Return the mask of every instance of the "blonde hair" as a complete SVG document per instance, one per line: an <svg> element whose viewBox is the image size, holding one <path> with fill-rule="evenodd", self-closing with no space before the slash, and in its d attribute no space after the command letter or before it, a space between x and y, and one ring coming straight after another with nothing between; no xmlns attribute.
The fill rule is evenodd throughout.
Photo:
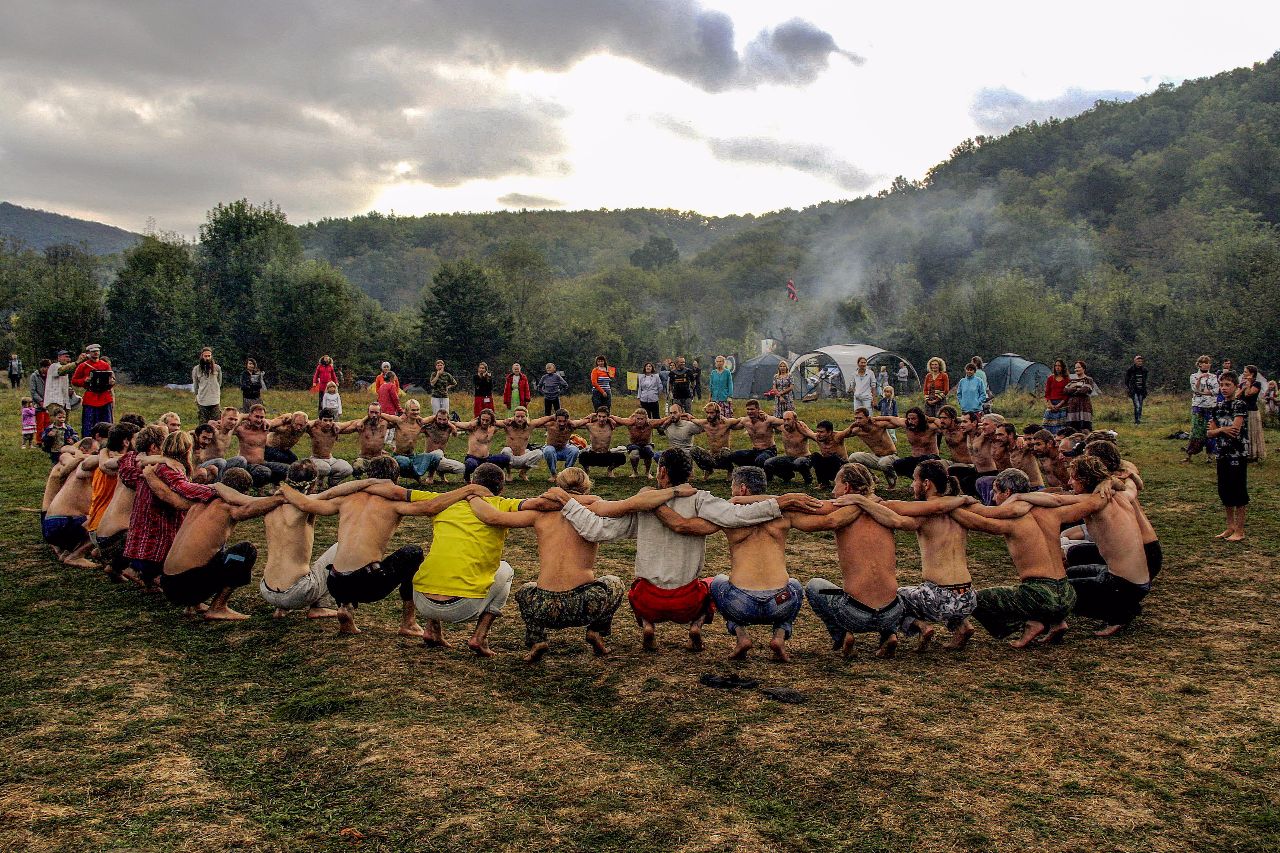
<svg viewBox="0 0 1280 853"><path fill-rule="evenodd" d="M329 389L332 388L334 393L338 393L338 388L337 383L333 381L329 381L326 385L325 389L326 393L329 393Z"/></svg>
<svg viewBox="0 0 1280 853"><path fill-rule="evenodd" d="M166 422L170 417L177 418L181 422L180 416L175 411L170 411L163 414L158 418L157 423L164 424L167 426Z"/></svg>
<svg viewBox="0 0 1280 853"><path fill-rule="evenodd" d="M784 373L789 373L789 368L787 362L783 360L779 362L777 369L777 375L781 375Z"/></svg>
<svg viewBox="0 0 1280 853"><path fill-rule="evenodd" d="M179 431L167 435L162 445L161 450L162 455L181 463L189 477L191 473L191 462L190 457L193 446L193 439L190 433Z"/></svg>
<svg viewBox="0 0 1280 853"><path fill-rule="evenodd" d="M572 467L564 469L556 475L556 484L571 494L585 495L590 493L592 482L586 471L582 468Z"/></svg>
<svg viewBox="0 0 1280 853"><path fill-rule="evenodd" d="M945 360L940 357L930 357L927 363L927 368L935 362L939 363L939 373L946 373L947 371Z"/></svg>

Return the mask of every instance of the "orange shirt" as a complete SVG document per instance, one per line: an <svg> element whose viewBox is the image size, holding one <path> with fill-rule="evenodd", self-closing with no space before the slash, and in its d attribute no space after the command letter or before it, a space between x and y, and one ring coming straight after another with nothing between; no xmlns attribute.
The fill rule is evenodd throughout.
<svg viewBox="0 0 1280 853"><path fill-rule="evenodd" d="M100 467L94 470L92 481L92 494L88 517L84 528L90 532L95 531L99 524L113 496L117 483L118 475L104 473Z"/></svg>

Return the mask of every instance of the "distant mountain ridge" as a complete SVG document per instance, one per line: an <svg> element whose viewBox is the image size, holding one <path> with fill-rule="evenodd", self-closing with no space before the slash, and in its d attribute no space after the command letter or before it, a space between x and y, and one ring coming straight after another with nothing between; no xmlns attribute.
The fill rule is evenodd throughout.
<svg viewBox="0 0 1280 853"><path fill-rule="evenodd" d="M141 240L141 235L109 225L46 211L22 207L6 202L0 202L0 237L18 242L27 248L42 250L52 245L67 243L86 246L91 254L108 255L122 252Z"/></svg>

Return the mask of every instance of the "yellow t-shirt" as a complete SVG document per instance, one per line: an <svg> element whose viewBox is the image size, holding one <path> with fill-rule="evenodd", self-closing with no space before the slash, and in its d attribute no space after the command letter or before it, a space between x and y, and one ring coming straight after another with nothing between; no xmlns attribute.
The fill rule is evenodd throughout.
<svg viewBox="0 0 1280 853"><path fill-rule="evenodd" d="M485 598L493 581L499 565L508 528L490 527L475 516L466 500L452 504L433 519L433 537L430 549L414 578L413 588L420 593L470 598ZM488 497L484 499L501 512L513 512L519 509L521 500L512 498ZM438 493L410 489L410 501L430 500L439 497Z"/></svg>

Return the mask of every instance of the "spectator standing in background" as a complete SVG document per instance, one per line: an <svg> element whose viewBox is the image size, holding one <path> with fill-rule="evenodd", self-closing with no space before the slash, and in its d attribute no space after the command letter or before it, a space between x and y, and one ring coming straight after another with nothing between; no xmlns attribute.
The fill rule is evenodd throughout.
<svg viewBox="0 0 1280 853"><path fill-rule="evenodd" d="M1143 410L1143 405L1148 392L1148 370L1145 365L1144 356L1136 355L1131 366L1127 370L1125 376L1125 387L1133 404L1134 418L1134 425L1140 424Z"/></svg>
<svg viewBox="0 0 1280 853"><path fill-rule="evenodd" d="M323 409L323 395L329 382L339 382L338 374L331 357L326 354L321 356L314 371L311 386L311 391L316 394L319 410ZM247 412L250 404L246 399L246 408L241 411ZM389 370L389 365L384 363L384 369Z"/></svg>
<svg viewBox="0 0 1280 853"><path fill-rule="evenodd" d="M29 381L29 390L36 409L36 436L41 435L50 422L44 407L44 393L46 385L46 375L52 360L42 358L37 369L30 374Z"/></svg>
<svg viewBox="0 0 1280 853"><path fill-rule="evenodd" d="M1209 421L1218 402L1219 382L1217 375L1211 371L1212 362L1208 355L1202 355L1197 360L1196 371L1190 375L1189 383L1192 397L1191 406L1191 422L1190 439L1185 451L1184 463L1188 463L1206 446Z"/></svg>
<svg viewBox="0 0 1280 853"><path fill-rule="evenodd" d="M604 355L598 355L595 359L595 365L590 374L591 397L594 411L604 407L611 411L612 401L612 385L616 372L615 368L609 366Z"/></svg>
<svg viewBox="0 0 1280 853"><path fill-rule="evenodd" d="M673 363L671 359L666 359L661 362L658 371L662 384L664 402L670 404L669 378Z"/></svg>
<svg viewBox="0 0 1280 853"><path fill-rule="evenodd" d="M92 433L93 427L100 422L109 424L113 422L113 389L116 383L113 369L110 361L102 357L100 344L90 344L80 359L71 379L71 384L85 390L82 413L82 434L88 436Z"/></svg>
<svg viewBox="0 0 1280 853"><path fill-rule="evenodd" d="M206 423L219 420L221 415L221 388L223 376L221 366L215 361L212 348L207 346L201 349L198 363L193 367L191 372L193 391L198 409L197 423Z"/></svg>
<svg viewBox="0 0 1280 853"><path fill-rule="evenodd" d="M703 395L702 380L702 373L699 359L694 358L690 368L693 384L694 395L696 399L701 400Z"/></svg>
<svg viewBox="0 0 1280 853"><path fill-rule="evenodd" d="M907 393L909 389L908 385L910 377L910 370L905 362L900 362L896 377L897 379L897 388L896 390L899 395Z"/></svg>
<svg viewBox="0 0 1280 853"><path fill-rule="evenodd" d="M663 382L656 370L654 363L650 361L644 364L637 383L637 397L641 406L652 420L660 420L659 410L663 387Z"/></svg>
<svg viewBox="0 0 1280 853"><path fill-rule="evenodd" d="M560 408L560 399L569 389L569 385L563 374L557 371L555 363L548 362L545 367L545 373L537 379L536 390L544 397L544 416L549 417L555 414Z"/></svg>
<svg viewBox="0 0 1280 853"><path fill-rule="evenodd" d="M445 369L445 364L443 360L437 359L434 366L434 371L428 381L431 399L432 413L442 410L448 412L450 408L449 392L457 385L456 380Z"/></svg>
<svg viewBox="0 0 1280 853"><path fill-rule="evenodd" d="M950 380L946 370L946 363L941 357L931 357L927 363L927 372L923 382L923 392L925 400L924 409L927 417L936 418L944 405L950 392Z"/></svg>
<svg viewBox="0 0 1280 853"><path fill-rule="evenodd" d="M1096 390L1096 386L1093 381L1087 374L1087 367L1083 361L1075 361L1074 366L1074 373L1064 390L1068 398L1066 426L1085 433L1092 431L1092 420L1093 414L1092 397Z"/></svg>
<svg viewBox="0 0 1280 853"><path fill-rule="evenodd" d="M1260 404L1263 386L1257 367L1253 365L1245 365L1240 378L1240 398L1245 404L1249 441L1247 457L1251 462L1262 462L1265 458L1266 454Z"/></svg>
<svg viewBox="0 0 1280 853"><path fill-rule="evenodd" d="M17 353L11 353L8 368L8 375L11 385L11 389L17 389L24 378L24 368L22 362Z"/></svg>
<svg viewBox="0 0 1280 853"><path fill-rule="evenodd" d="M794 400L794 384L786 361L780 361L771 387L775 398L775 417L782 418L786 411L795 411Z"/></svg>
<svg viewBox="0 0 1280 853"><path fill-rule="evenodd" d="M265 390L265 375L258 367L256 360L252 358L247 358L239 381L239 385L242 395L242 402L241 413L248 414L253 405L262 403L262 397ZM324 385L320 385L320 410L324 409L323 400Z"/></svg>
<svg viewBox="0 0 1280 853"><path fill-rule="evenodd" d="M1220 384L1223 374L1230 372L1234 373L1233 362L1231 358L1224 358L1221 363L1221 367L1217 374ZM1220 391L1219 396L1219 402L1221 402L1225 399Z"/></svg>
<svg viewBox="0 0 1280 853"><path fill-rule="evenodd" d="M527 375L523 373L521 364L513 363L505 380L503 397L504 403L510 413L514 413L516 408L527 408L532 396L530 384Z"/></svg>
<svg viewBox="0 0 1280 853"><path fill-rule="evenodd" d="M331 381L326 386L324 392L321 396L321 402L320 417L323 418L323 414L326 410L330 412L334 419L340 417L342 413L342 405L339 387L336 381Z"/></svg>
<svg viewBox="0 0 1280 853"><path fill-rule="evenodd" d="M1245 537L1245 517L1249 498L1247 484L1247 460L1250 440L1245 402L1240 399L1235 373L1225 372L1215 377L1223 400L1215 404L1206 433L1217 442L1217 475L1219 496L1225 508L1227 528L1215 537L1227 541L1242 541Z"/></svg>
<svg viewBox="0 0 1280 853"><path fill-rule="evenodd" d="M376 396L381 409L381 413L398 417L404 413L399 401L403 391L397 375L390 368L389 363L383 362L384 371L376 378L374 386Z"/></svg>
<svg viewBox="0 0 1280 853"><path fill-rule="evenodd" d="M709 378L709 392L711 400L719 405L723 417L730 419L733 415L733 407L732 400L734 393L733 375L727 366L727 359L723 356L716 356L713 369Z"/></svg>
<svg viewBox="0 0 1280 853"><path fill-rule="evenodd" d="M869 412L874 411L874 398L875 378L868 368L868 360L864 357L858 357L856 371L847 381L853 396L853 407L855 411L860 408L864 408Z"/></svg>
<svg viewBox="0 0 1280 853"><path fill-rule="evenodd" d="M880 416L898 418L898 406L894 387L887 383L881 387L881 396L877 402L877 411ZM892 441L896 444L896 430L892 429L885 430Z"/></svg>
<svg viewBox="0 0 1280 853"><path fill-rule="evenodd" d="M687 367L684 356L679 356L670 372L668 384L670 395L675 404L680 406L683 411L690 411L692 407L693 388L691 370Z"/></svg>
<svg viewBox="0 0 1280 853"><path fill-rule="evenodd" d="M980 357L975 355L971 361L975 368L975 376L980 379L985 389L986 398L982 406L982 412L985 414L991 413L991 398L989 382L984 369L984 362Z"/></svg>
<svg viewBox="0 0 1280 853"><path fill-rule="evenodd" d="M56 405L69 412L71 407L70 375L75 369L77 365L71 361L70 354L67 350L61 350L57 353L56 361L50 364L46 371L44 394L44 404L46 408Z"/></svg>
<svg viewBox="0 0 1280 853"><path fill-rule="evenodd" d="M876 385L877 389L883 389L890 381L888 370L886 365L882 364L878 369L876 379Z"/></svg>
<svg viewBox="0 0 1280 853"><path fill-rule="evenodd" d="M985 401L987 389L984 381L976 375L976 368L971 361L964 366L965 375L957 385L957 400L963 414L979 414Z"/></svg>
<svg viewBox="0 0 1280 853"><path fill-rule="evenodd" d="M1046 379L1045 390L1045 396L1046 406L1044 414L1044 428L1055 435L1062 429L1065 423L1067 414L1066 408L1067 404L1066 386L1070 380L1064 360L1059 358L1054 361L1050 376Z"/></svg>
<svg viewBox="0 0 1280 853"><path fill-rule="evenodd" d="M480 362L473 378L473 417L478 418L481 412L487 409L494 411L493 394L494 378L485 362Z"/></svg>

